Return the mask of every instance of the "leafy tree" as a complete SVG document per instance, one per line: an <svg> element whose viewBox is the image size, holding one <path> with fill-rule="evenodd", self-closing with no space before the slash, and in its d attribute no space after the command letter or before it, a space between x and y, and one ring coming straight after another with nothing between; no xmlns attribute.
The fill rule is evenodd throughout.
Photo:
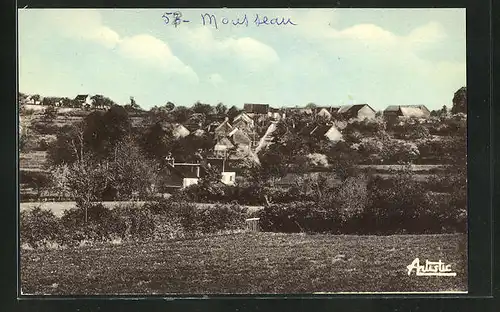
<svg viewBox="0 0 500 312"><path fill-rule="evenodd" d="M189 118L192 113L193 112L189 109L183 106L178 106L171 112L172 118L174 122L181 123L181 124L186 122Z"/></svg>
<svg viewBox="0 0 500 312"><path fill-rule="evenodd" d="M104 123L99 125L104 125L104 129L96 129L103 131L103 137L110 150L114 147L116 143L131 133L131 121L128 114L124 108L120 106L113 106L107 111L102 116L102 123Z"/></svg>
<svg viewBox="0 0 500 312"><path fill-rule="evenodd" d="M93 108L97 108L112 107L117 105L114 101L109 98L102 95L95 95L91 97L92 102L92 106Z"/></svg>
<svg viewBox="0 0 500 312"><path fill-rule="evenodd" d="M452 114L461 113L467 114L467 91L466 87L461 88L455 92L453 99L453 105L451 110Z"/></svg>
<svg viewBox="0 0 500 312"><path fill-rule="evenodd" d="M69 107L74 107L74 105L73 100L70 99L66 97L65 97L61 99L61 106L64 107L71 108Z"/></svg>
<svg viewBox="0 0 500 312"><path fill-rule="evenodd" d="M75 199L78 207L84 209L85 213L85 224L88 220L88 210L95 201L101 200L102 192L103 190L107 189L110 182L110 177L109 172L106 166L95 161L89 154L85 154L83 159L77 161L68 166L66 181L67 181L67 188Z"/></svg>
<svg viewBox="0 0 500 312"><path fill-rule="evenodd" d="M229 119L232 120L241 113L242 110L238 109L237 107L233 105L232 107L227 110L226 114Z"/></svg>
<svg viewBox="0 0 500 312"><path fill-rule="evenodd" d="M142 109L136 102L134 98L134 97L131 96L130 99L130 104L124 105L124 109L129 112L132 112L141 111Z"/></svg>
<svg viewBox="0 0 500 312"><path fill-rule="evenodd" d="M218 103L216 107L215 108L216 114L219 116L225 116L227 112L228 109L227 108L223 103Z"/></svg>
<svg viewBox="0 0 500 312"><path fill-rule="evenodd" d="M314 109L318 107L317 106L315 103L308 103L306 106L306 108L310 109Z"/></svg>
<svg viewBox="0 0 500 312"><path fill-rule="evenodd" d="M18 95L18 101L19 105L22 105L27 104L28 100L28 95L25 94L21 92L19 92Z"/></svg>
<svg viewBox="0 0 500 312"><path fill-rule="evenodd" d="M195 113L204 114L202 115L208 116L214 113L214 108L209 104L205 104L198 102L196 102L193 106L191 110Z"/></svg>
<svg viewBox="0 0 500 312"><path fill-rule="evenodd" d="M39 101L40 101L41 97L39 94L35 94L31 96L31 98L35 103Z"/></svg>
<svg viewBox="0 0 500 312"><path fill-rule="evenodd" d="M116 196L120 199L129 199L135 192L143 198L154 193L154 185L156 185L159 169L158 163L152 160L147 160L141 152L139 147L131 136L127 136L114 146L115 151L114 155L109 164L109 172L110 184L116 191Z"/></svg>
<svg viewBox="0 0 500 312"><path fill-rule="evenodd" d="M142 140L141 138L142 147L148 157L152 159L163 159L169 153L170 149L173 139L171 133L167 132L163 128L159 123L155 123L155 124L148 128L143 135Z"/></svg>
<svg viewBox="0 0 500 312"><path fill-rule="evenodd" d="M169 112L175 109L175 104L169 101L164 105L165 110L168 112Z"/></svg>

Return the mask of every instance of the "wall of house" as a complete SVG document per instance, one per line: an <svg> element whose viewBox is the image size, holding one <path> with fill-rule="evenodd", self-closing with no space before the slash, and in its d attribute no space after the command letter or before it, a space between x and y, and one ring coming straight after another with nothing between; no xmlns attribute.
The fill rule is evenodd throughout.
<svg viewBox="0 0 500 312"><path fill-rule="evenodd" d="M342 140L343 137L339 130L334 126L333 125L325 134L325 136L332 142L336 142Z"/></svg>
<svg viewBox="0 0 500 312"><path fill-rule="evenodd" d="M327 118L331 118L331 116L330 112L329 112L325 109L324 108L322 109L318 112L317 116Z"/></svg>
<svg viewBox="0 0 500 312"><path fill-rule="evenodd" d="M375 118L375 112L367 106L365 106L359 110L358 113L358 117L361 121L362 120L366 118L370 119Z"/></svg>
<svg viewBox="0 0 500 312"><path fill-rule="evenodd" d="M198 182L198 178L184 178L183 181L183 188L187 187L191 185L197 184Z"/></svg>
<svg viewBox="0 0 500 312"><path fill-rule="evenodd" d="M222 172L222 176L221 180L224 184L229 185L233 185L235 184L235 180L236 174L235 172Z"/></svg>

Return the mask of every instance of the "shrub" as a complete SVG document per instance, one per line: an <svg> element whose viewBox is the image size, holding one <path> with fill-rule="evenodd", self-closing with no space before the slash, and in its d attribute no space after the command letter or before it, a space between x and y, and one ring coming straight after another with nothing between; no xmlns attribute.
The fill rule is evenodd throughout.
<svg viewBox="0 0 500 312"><path fill-rule="evenodd" d="M54 215L52 211L47 210L43 210L38 206L28 211L22 211L20 214L20 238L21 244L25 243L33 247L39 247L48 242L60 241L62 232L62 228L58 218Z"/></svg>
<svg viewBox="0 0 500 312"><path fill-rule="evenodd" d="M318 233L327 232L334 232L339 228L340 222L339 218L335 218L334 214L324 208L319 206L314 202L294 202L286 204L275 204L267 206L258 213L260 220L260 226L263 231L292 233L290 232L314 232Z"/></svg>
<svg viewBox="0 0 500 312"><path fill-rule="evenodd" d="M61 218L61 222L64 228L65 234L65 242L71 245L84 240L97 241L105 241L110 239L114 236L123 236L126 230L126 224L115 215L111 209L105 207L100 203L89 207L87 211L87 222L85 222L85 210L80 207L76 207L69 210L66 210Z"/></svg>
<svg viewBox="0 0 500 312"><path fill-rule="evenodd" d="M156 226L154 216L151 211L146 208L133 204L117 205L112 211L113 214L117 222L117 226L114 228L121 230L117 234L119 237L124 238L128 237L144 239L152 236Z"/></svg>
<svg viewBox="0 0 500 312"><path fill-rule="evenodd" d="M245 221L246 217L247 209L243 208L238 205L221 205L219 204L201 211L199 215L201 228L204 233L216 233L220 231L243 229L245 225Z"/></svg>

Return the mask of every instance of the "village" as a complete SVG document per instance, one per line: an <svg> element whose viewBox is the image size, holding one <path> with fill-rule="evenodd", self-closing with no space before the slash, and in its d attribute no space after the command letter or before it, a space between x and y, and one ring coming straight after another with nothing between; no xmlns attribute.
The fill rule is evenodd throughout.
<svg viewBox="0 0 500 312"><path fill-rule="evenodd" d="M259 157L275 139L275 132L279 125L288 124L293 128L300 127L299 133L333 146L340 141L345 141L344 129L353 122L374 123L397 120L401 123L417 120L420 124L444 115L442 111L431 112L423 105L390 105L385 110L377 112L369 104L360 104L325 107L310 104L304 107L274 108L268 104L244 104L242 109L233 108L209 112L209 105L198 103L198 112L192 111L189 116L176 120L167 117L167 109L171 109L170 114L184 107L154 108L148 112L141 109L131 96L131 103L123 106L138 127L145 127L146 123L159 125L163 131L169 132L174 140L188 140L195 137L205 141L197 151L191 149L192 155L181 155L176 159L171 152L162 155L164 168L168 172L161 183L163 191L187 187L198 182L203 175L207 165L216 169L221 176L221 181L228 185L234 185L236 181L238 162L249 160L256 164L260 163ZM43 116L54 110L53 121L41 118L38 122L44 123L56 121L75 112L85 115L93 111L107 111L115 103L109 99L100 95L93 96L85 94L76 96L74 99L49 97L42 98L38 95L26 96L21 97L20 134L26 136L32 131L26 121L31 118L36 123L36 111ZM462 97L466 89L462 88L455 95L456 99ZM385 162L378 164L395 165L400 163ZM48 134L53 140L56 130ZM25 167L21 157L21 171ZM23 111L34 112L30 114L23 114ZM291 180L289 176L280 181ZM44 139L43 144L49 144Z"/></svg>

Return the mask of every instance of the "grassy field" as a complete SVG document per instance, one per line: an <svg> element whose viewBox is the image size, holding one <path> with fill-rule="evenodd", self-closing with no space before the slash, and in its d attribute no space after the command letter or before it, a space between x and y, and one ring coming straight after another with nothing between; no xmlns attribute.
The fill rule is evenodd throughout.
<svg viewBox="0 0 500 312"><path fill-rule="evenodd" d="M21 286L23 294L55 294L60 295L93 294L170 294L174 293L209 294L301 293L324 292L467 291L466 235L341 236L261 233L243 233L204 238L172 241L160 241L148 244L140 243L107 244L58 250L21 250ZM406 268L417 256L422 262L443 260L456 273L457 277L415 276L414 272L409 276Z"/></svg>

